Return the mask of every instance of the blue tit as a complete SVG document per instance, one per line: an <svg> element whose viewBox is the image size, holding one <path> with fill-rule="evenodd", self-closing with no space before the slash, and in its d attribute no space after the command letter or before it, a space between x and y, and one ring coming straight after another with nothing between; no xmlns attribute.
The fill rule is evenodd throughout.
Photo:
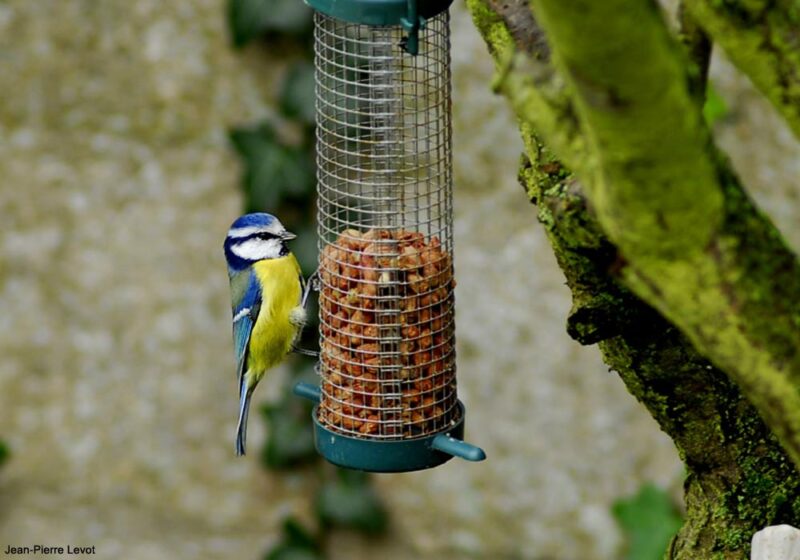
<svg viewBox="0 0 800 560"><path fill-rule="evenodd" d="M254 213L242 216L233 223L227 234L224 244L231 290L233 321L233 336L239 386L239 415L235 448L237 455L245 455L246 428L251 396L254 389L267 371L282 361L293 349L307 317L304 306L304 280L298 262L285 243L296 236L287 231L277 218L267 213Z"/></svg>

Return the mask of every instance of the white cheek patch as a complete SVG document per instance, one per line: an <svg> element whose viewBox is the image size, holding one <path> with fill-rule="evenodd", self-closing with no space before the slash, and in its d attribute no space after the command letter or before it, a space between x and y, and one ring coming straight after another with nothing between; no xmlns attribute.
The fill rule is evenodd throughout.
<svg viewBox="0 0 800 560"><path fill-rule="evenodd" d="M266 251L265 241L258 239L249 239L249 240L236 244L231 247L231 251L241 259L253 261L263 259Z"/></svg>
<svg viewBox="0 0 800 560"><path fill-rule="evenodd" d="M244 260L250 261L254 261L278 257L281 249L279 239L271 239L267 240L257 239L250 239L241 243L232 246L231 250L235 255Z"/></svg>

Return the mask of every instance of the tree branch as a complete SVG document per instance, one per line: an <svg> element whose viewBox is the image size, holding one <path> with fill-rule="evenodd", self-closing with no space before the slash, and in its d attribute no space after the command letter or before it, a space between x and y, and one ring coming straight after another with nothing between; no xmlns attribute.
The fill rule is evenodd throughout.
<svg viewBox="0 0 800 560"><path fill-rule="evenodd" d="M705 101L712 46L709 37L686 8L685 1L681 1L678 11L678 16L680 27L679 38L689 58L690 63L689 70L689 92L702 109Z"/></svg>
<svg viewBox="0 0 800 560"><path fill-rule="evenodd" d="M526 39L524 30L528 30L537 38L542 38L542 32L533 18L528 4L518 0L503 5L502 15L494 10L495 3L488 0L466 0L475 22L496 62L497 72L492 88L506 96L519 118L523 127L535 122L539 125L545 123L550 131L550 143L559 145L560 159L576 170L590 160L585 139L579 125L572 101L567 93L563 79L556 73L549 59L549 47L543 50L533 47L542 41Z"/></svg>
<svg viewBox="0 0 800 560"><path fill-rule="evenodd" d="M685 0L686 7L716 43L720 45L734 64L743 72L748 75L757 88L764 94L782 115L793 131L796 137L800 138L800 7L795 0L786 0L741 2L709 0Z"/></svg>
<svg viewBox="0 0 800 560"><path fill-rule="evenodd" d="M579 116L599 163L595 178L587 182L588 192L603 228L630 260L639 255L671 258L703 250L722 221L723 197L705 148L709 142L708 133L687 89L687 74L682 53L670 35L657 5L645 0L572 1L542 0L535 3L553 47L556 63L568 80Z"/></svg>
<svg viewBox="0 0 800 560"><path fill-rule="evenodd" d="M646 0L574 1L534 0L549 39L555 62L565 76L597 165L585 175L587 194L601 226L627 262L620 275L625 284L678 327L690 338L700 351L735 379L783 442L796 464L800 465L800 298L800 266L776 229L745 196L737 179L713 150L700 113L689 94L683 55L669 34L656 5ZM549 141L550 129L535 123Z"/></svg>
<svg viewBox="0 0 800 560"><path fill-rule="evenodd" d="M474 19L500 68L495 87L509 98L519 117L528 158L519 173L544 225L574 297L567 328L572 337L585 344L599 342L606 363L619 372L632 394L642 401L675 442L690 472L686 484L687 522L673 544L670 559L742 558L754 530L774 521L797 524L800 519L800 477L786 450L798 461L798 338L800 290L797 261L771 223L757 211L722 157L712 147L699 116L700 106L688 70L679 71L686 60L662 32L650 55L678 58L663 66L684 86L673 92L664 87L665 75L650 75L691 117L684 118L667 99L648 108L633 87L622 104L608 103L615 95L601 95L608 82L589 79L590 88L572 85L575 73L593 78L581 51L571 64L559 62L559 35L552 36L556 61L568 79L564 82L548 59L538 58L507 28L508 15L498 15L488 0L467 0ZM621 145L637 156L637 147L614 136L631 134L630 110L642 111L644 127L652 120L689 120L652 155L655 170L676 154L666 152L674 142L689 140L694 152L689 157L711 172L701 183L720 197L716 227L711 228L705 245L665 254L633 241L623 245L602 235L606 222L619 219L609 206L595 220L597 194L616 188L617 180L641 193L653 191L646 174L639 176L635 159L629 162L613 149ZM603 43L610 49L597 72L620 65L620 60L639 47L607 36L626 31L604 25L622 12L636 25L664 25L658 19L616 5L584 31L592 36L582 47ZM667 235L683 234L660 223L651 233L655 246ZM588 11L580 1L561 7L575 14L554 16L582 18ZM559 159L566 161L583 180L583 188ZM644 202L644 212L660 212L660 206ZM655 306L658 312L634 296L624 285ZM695 350L695 346L721 367L716 368ZM540 142L534 130L542 133L552 151ZM685 336L662 317L667 317L690 337ZM632 181L630 167L643 184ZM668 192L674 185L668 181L661 184ZM648 132L656 137L663 129ZM625 72L637 72L633 64Z"/></svg>
<svg viewBox="0 0 800 560"><path fill-rule="evenodd" d="M664 431L671 436L689 472L686 482L687 520L675 539L669 559L696 560L745 557L751 535L766 524L800 522L800 477L781 445L734 383L721 371L713 367L675 327L613 279L611 273L617 260L616 252L589 211L578 182L533 135L524 134L526 153L519 177L531 200L538 204L538 213L573 295L573 307L568 320L568 332L582 343L598 342L606 365L617 371L632 394L645 405Z"/></svg>

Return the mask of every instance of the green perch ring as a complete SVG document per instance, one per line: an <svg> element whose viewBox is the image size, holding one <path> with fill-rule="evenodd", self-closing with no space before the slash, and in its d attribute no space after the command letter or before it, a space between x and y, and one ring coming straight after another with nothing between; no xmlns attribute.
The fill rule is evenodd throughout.
<svg viewBox="0 0 800 560"><path fill-rule="evenodd" d="M328 461L338 466L351 469L379 473L391 473L415 471L431 468L449 461L453 456L475 462L486 460L486 454L482 449L461 440L464 433L464 407L459 400L460 418L447 432L416 439L382 441L355 438L336 433L321 425L317 419L317 406L312 413L314 424L314 436L316 449ZM317 386L301 382L295 386L294 393L315 403L320 403L320 390Z"/></svg>

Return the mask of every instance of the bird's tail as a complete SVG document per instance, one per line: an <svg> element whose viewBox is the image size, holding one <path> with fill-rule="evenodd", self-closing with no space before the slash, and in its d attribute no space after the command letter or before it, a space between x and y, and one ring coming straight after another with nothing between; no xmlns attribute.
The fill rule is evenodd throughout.
<svg viewBox="0 0 800 560"><path fill-rule="evenodd" d="M245 455L246 437L248 416L252 391L249 389L244 376L240 385L240 400L239 419L237 428L236 447L236 455L241 456Z"/></svg>

